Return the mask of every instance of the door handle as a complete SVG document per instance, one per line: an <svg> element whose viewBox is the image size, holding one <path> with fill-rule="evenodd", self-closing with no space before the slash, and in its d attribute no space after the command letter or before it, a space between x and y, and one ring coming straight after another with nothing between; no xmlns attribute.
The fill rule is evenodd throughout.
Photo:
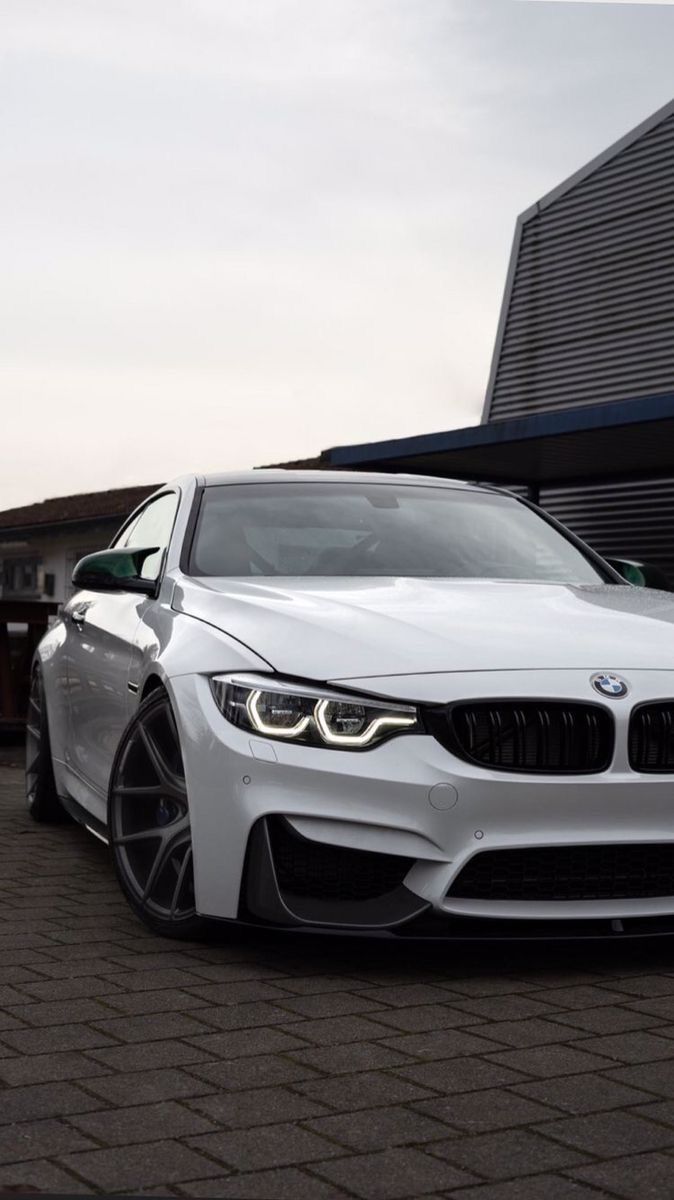
<svg viewBox="0 0 674 1200"><path fill-rule="evenodd" d="M75 624L78 629L82 629L86 616L86 608L73 609L70 614L73 624Z"/></svg>

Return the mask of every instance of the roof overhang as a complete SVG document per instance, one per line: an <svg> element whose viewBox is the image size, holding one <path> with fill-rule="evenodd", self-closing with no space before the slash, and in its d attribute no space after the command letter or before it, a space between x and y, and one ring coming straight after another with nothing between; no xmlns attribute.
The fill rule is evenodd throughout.
<svg viewBox="0 0 674 1200"><path fill-rule="evenodd" d="M411 472L467 479L489 480L501 484L523 483L541 485L572 483L674 473L674 394L634 400L620 401L496 422L456 430L380 442L334 447L326 453L329 467Z"/></svg>

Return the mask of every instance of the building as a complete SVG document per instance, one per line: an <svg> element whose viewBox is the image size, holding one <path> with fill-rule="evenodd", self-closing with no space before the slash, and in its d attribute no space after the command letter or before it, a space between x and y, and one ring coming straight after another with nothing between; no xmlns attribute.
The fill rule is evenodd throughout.
<svg viewBox="0 0 674 1200"><path fill-rule="evenodd" d="M106 547L126 517L158 485L149 485L58 498L0 512L0 602L17 601L48 601L61 603L68 597L72 572L77 561L86 554Z"/></svg>
<svg viewBox="0 0 674 1200"><path fill-rule="evenodd" d="M324 452L321 466L413 471L520 486L601 553L653 561L674 585L674 105L672 101L522 214L518 219L481 426L362 445L340 446Z"/></svg>

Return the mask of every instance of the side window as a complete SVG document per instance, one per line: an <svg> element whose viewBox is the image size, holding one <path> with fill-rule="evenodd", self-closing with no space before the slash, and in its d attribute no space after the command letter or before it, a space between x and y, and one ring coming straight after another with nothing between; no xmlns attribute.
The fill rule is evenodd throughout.
<svg viewBox="0 0 674 1200"><path fill-rule="evenodd" d="M142 548L158 546L157 552L147 557L141 573L143 578L156 579L160 570L163 553L167 546L170 538L179 498L173 493L167 493L150 502L115 542L115 547Z"/></svg>

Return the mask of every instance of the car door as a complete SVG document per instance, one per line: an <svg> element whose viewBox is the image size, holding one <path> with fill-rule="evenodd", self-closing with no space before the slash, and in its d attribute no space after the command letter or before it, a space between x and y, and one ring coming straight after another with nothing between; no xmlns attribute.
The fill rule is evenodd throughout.
<svg viewBox="0 0 674 1200"><path fill-rule="evenodd" d="M132 711L133 699L127 686L134 654L135 636L141 621L155 601L152 597L131 593L84 590L76 593L65 607L67 680L69 703L69 731L66 758L71 792L76 799L103 821L106 817L108 779L115 751ZM178 497L175 492L167 492L150 500L122 530L113 543L114 547L142 548L157 547L157 551L145 560L142 571L143 578L158 579L177 510Z"/></svg>

